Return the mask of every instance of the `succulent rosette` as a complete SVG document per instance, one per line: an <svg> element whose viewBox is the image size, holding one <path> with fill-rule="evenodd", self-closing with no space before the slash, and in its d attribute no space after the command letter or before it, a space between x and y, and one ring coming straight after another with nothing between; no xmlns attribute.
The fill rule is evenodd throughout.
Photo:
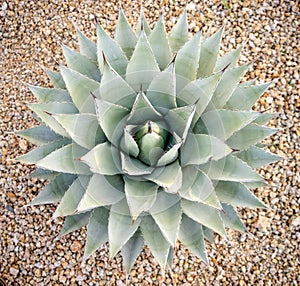
<svg viewBox="0 0 300 286"><path fill-rule="evenodd" d="M86 258L109 240L110 257L122 251L126 272L130 270L145 241L162 268L171 263L176 239L206 262L204 239L213 240L213 232L226 236L225 228L243 231L244 227L236 211L237 206L264 207L263 203L250 192L249 188L263 185L263 178L252 169L278 160L278 157L260 148L259 142L275 131L263 126L273 115L251 111L252 106L270 84L255 85L251 82L239 83L249 65L237 66L240 48L218 57L222 29L209 37L203 37L199 32L189 39L186 12L182 15L169 34L166 33L162 16L151 31L142 13L135 32L130 26L121 9L113 40L97 23L97 45L77 30L80 53L62 46L67 66L60 66L59 72L46 70L54 88L29 86L39 103L28 104L43 124L17 133L39 147L18 158L24 162L38 166L33 176L51 180L31 204L59 203L54 216L66 216L61 235L87 225L87 239L85 253Z"/></svg>

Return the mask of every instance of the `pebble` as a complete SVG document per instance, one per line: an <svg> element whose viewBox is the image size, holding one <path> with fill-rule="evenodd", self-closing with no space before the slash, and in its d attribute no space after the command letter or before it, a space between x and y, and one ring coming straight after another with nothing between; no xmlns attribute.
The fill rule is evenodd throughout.
<svg viewBox="0 0 300 286"><path fill-rule="evenodd" d="M9 269L10 274L14 275L12 276L17 276L19 272L19 269L18 269L11 267Z"/></svg>
<svg viewBox="0 0 300 286"><path fill-rule="evenodd" d="M256 79L256 84L273 81L272 86L255 105L254 110L272 112L280 114L268 124L280 131L264 141L266 148L286 158L279 162L260 169L260 173L266 177L268 185L253 191L271 209L259 210L239 208L239 213L249 232L242 234L232 231L228 231L228 242L216 236L214 244L206 242L208 257L210 262L206 265L184 248L180 243L176 243L172 273L168 271L164 275L147 247L142 252L128 277L129 285L300 285L299 251L300 237L299 191L300 187L299 174L300 148L299 141L300 131L299 32L299 1L289 0L240 1L236 0L154 1L143 1L144 12L151 28L162 12L165 17L166 30L170 29L186 6L192 34L200 29L203 35L215 31L221 26L225 27L221 46L223 54L240 45L245 45L239 63L253 63L243 80ZM1 229L0 252L0 276L10 285L126 285L126 277L120 256L110 260L107 244L82 263L83 246L86 236L86 228L56 240L63 223L62 219L52 220L55 205L37 206L27 206L45 185L45 181L27 177L34 168L17 163L12 160L32 149L33 145L13 135L14 131L34 127L37 123L24 103L36 101L24 83L49 87L49 82L42 68L57 69L56 62L65 64L59 44L66 44L77 49L74 22L88 36L95 40L94 19L98 19L110 34L115 28L120 1L87 1L63 0L27 1L11 0L1 2L0 15L1 60L0 67L2 75L0 89L0 190L0 225ZM121 3L130 23L135 23L140 12L140 0L125 0Z"/></svg>

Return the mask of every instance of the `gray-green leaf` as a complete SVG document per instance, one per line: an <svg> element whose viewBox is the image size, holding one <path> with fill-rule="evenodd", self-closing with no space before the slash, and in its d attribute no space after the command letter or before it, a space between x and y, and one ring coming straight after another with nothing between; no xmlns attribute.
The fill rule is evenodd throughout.
<svg viewBox="0 0 300 286"><path fill-rule="evenodd" d="M118 202L124 198L124 190L123 183L118 183L121 179L117 176L111 176L109 181L106 176L98 174L94 174L90 180L85 192L78 206L77 210L80 212L95 208L101 206L112 205ZM117 184L112 184L111 180L115 180Z"/></svg>
<svg viewBox="0 0 300 286"><path fill-rule="evenodd" d="M78 114L69 114L59 115L53 116L62 126L68 133L71 138L79 145L87 149L92 149L96 145L105 142L106 138L98 122L96 115L84 113Z"/></svg>
<svg viewBox="0 0 300 286"><path fill-rule="evenodd" d="M262 208L266 207L264 203L259 200L245 185L239 182L218 181L215 187L215 190L220 201L231 205L236 206L255 208Z"/></svg>
<svg viewBox="0 0 300 286"><path fill-rule="evenodd" d="M24 138L35 145L40 146L44 144L50 143L50 142L62 139L62 136L56 133L47 126L45 125L40 125L42 126L38 126L25 130L17 131L15 134Z"/></svg>
<svg viewBox="0 0 300 286"><path fill-rule="evenodd" d="M139 217L134 222L131 217L129 209L125 198L119 202L111 207L108 226L109 239L110 249L110 258L114 257L118 251L122 248L133 235L136 231L140 224L141 220Z"/></svg>
<svg viewBox="0 0 300 286"><path fill-rule="evenodd" d="M77 209L77 207L80 201L86 190L86 188L89 182L91 177L89 176L78 176L73 182L71 186L68 189L61 200L59 205L56 210L53 216L54 218L60 216L65 216L72 215Z"/></svg>
<svg viewBox="0 0 300 286"><path fill-rule="evenodd" d="M160 71L154 55L144 31L142 31L138 39L135 49L131 58L127 66L126 73L126 80L132 87L137 93L142 86L143 90L147 90L150 83L153 79L158 73Z"/></svg>
<svg viewBox="0 0 300 286"><path fill-rule="evenodd" d="M154 28L149 37L149 42L159 66L160 70L162 70L166 68L166 67L170 62L172 58L172 53L166 33L164 23L162 15L154 27Z"/></svg>
<svg viewBox="0 0 300 286"><path fill-rule="evenodd" d="M187 40L188 42L188 31L187 14L185 9L183 13L180 17L176 24L172 29L168 36L170 46L173 53L174 54L184 45Z"/></svg>
<svg viewBox="0 0 300 286"><path fill-rule="evenodd" d="M182 213L180 203L180 199L177 195L170 194L163 191L157 194L157 199L152 207L149 211L156 223L159 227L162 233L168 242L174 247L177 237Z"/></svg>
<svg viewBox="0 0 300 286"><path fill-rule="evenodd" d="M95 109L94 102L93 98L91 94L97 89L99 88L99 82L93 80L75 71L65 67L60 66L60 71L65 82L70 95L72 98L74 104L78 109L81 112L91 113L95 113Z"/></svg>
<svg viewBox="0 0 300 286"><path fill-rule="evenodd" d="M31 205L46 204L51 203L55 203L61 200L65 193L76 177L75 175L67 174L59 174L47 185L46 185L36 198L29 204Z"/></svg>
<svg viewBox="0 0 300 286"><path fill-rule="evenodd" d="M212 180L219 180L243 182L261 181L262 177L257 174L254 170L244 162L231 154L217 161L211 161L205 164L200 165L200 169L204 171Z"/></svg>
<svg viewBox="0 0 300 286"><path fill-rule="evenodd" d="M89 221L87 229L87 237L85 249L84 258L86 259L94 252L106 242L108 241L108 226L109 210L103 207L100 207L93 210L91 215L89 219Z"/></svg>
<svg viewBox="0 0 300 286"><path fill-rule="evenodd" d="M150 215L147 215L142 218L141 226L140 227L145 241L148 246L156 259L162 268L164 269L166 265L168 257L170 246L168 242L164 237L161 232L158 226L154 220Z"/></svg>
<svg viewBox="0 0 300 286"><path fill-rule="evenodd" d="M148 211L152 207L155 202L157 196L157 192L158 186L154 183L147 181L137 181L127 178L129 177L124 177L125 183L125 190L127 202L130 210L131 215L134 220L143 212Z"/></svg>
<svg viewBox="0 0 300 286"><path fill-rule="evenodd" d="M119 152L116 147L115 147L108 142L104 142L106 143L99 144L81 158L81 160L87 164L90 168L92 172L97 173L104 175L113 175L121 173L120 168L121 165L120 160L120 156Z"/></svg>
<svg viewBox="0 0 300 286"><path fill-rule="evenodd" d="M79 160L87 151L87 150L81 147L74 143L65 146L51 153L45 157L41 160L37 162L37 166L43 168L59 172L75 174L90 175L89 167Z"/></svg>
<svg viewBox="0 0 300 286"><path fill-rule="evenodd" d="M59 235L59 237L63 236L69 233L77 230L87 225L88 224L91 213L92 212L85 212L87 213L74 214L76 215L68 216L65 219L65 221L63 227Z"/></svg>
<svg viewBox="0 0 300 286"><path fill-rule="evenodd" d="M187 216L183 214L178 237L182 244L186 247L193 253L203 260L206 264L208 261L207 256L205 248L203 231L202 230L202 225L191 219Z"/></svg>
<svg viewBox="0 0 300 286"><path fill-rule="evenodd" d="M205 39L201 44L201 48L199 64L199 68L197 77L199 78L203 78L212 74L215 68L216 63L219 51L220 43L223 31L222 27L220 30L208 38Z"/></svg>
<svg viewBox="0 0 300 286"><path fill-rule="evenodd" d="M204 225L218 233L225 238L226 234L220 215L220 211L216 209L201 203L189 201L182 198L181 203L182 209L185 214L192 219L199 223Z"/></svg>
<svg viewBox="0 0 300 286"><path fill-rule="evenodd" d="M126 272L129 273L131 268L134 264L136 259L140 253L142 249L144 244L144 240L141 233L139 229L135 232L135 233L127 242L122 248L121 251L122 254Z"/></svg>

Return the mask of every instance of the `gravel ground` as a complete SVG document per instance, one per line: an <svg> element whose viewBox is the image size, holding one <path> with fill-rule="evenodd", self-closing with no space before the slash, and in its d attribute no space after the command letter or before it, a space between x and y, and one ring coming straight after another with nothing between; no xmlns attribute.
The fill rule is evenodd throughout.
<svg viewBox="0 0 300 286"><path fill-rule="evenodd" d="M200 29L206 33L211 26L211 33L224 24L226 29L223 38L222 52L236 47L246 41L245 47L240 62L253 61L252 69L246 75L247 80L256 78L257 83L273 81L271 88L256 104L255 109L262 111L279 112L279 117L270 122L270 126L278 128L278 133L266 141L271 151L283 156L284 160L260 170L270 185L254 192L269 206L271 210L239 210L249 233L229 232L229 242L216 237L215 244L206 243L210 261L207 266L178 244L172 271L162 272L147 248L141 254L128 278L129 285L300 285L299 248L299 228L300 224L299 203L300 166L299 125L299 3L294 0L252 1L248 0L172 1L143 1L144 12L150 23L154 23L162 12L165 16L167 29L172 26L177 16L187 7L191 34ZM56 240L63 221L51 219L55 206L51 205L32 207L26 206L36 195L45 183L27 176L34 169L14 162L13 158L26 152L34 146L13 135L13 131L27 128L37 125L25 103L35 101L24 83L43 85L49 84L41 66L56 70L56 62L63 62L60 43L76 47L75 31L72 22L77 24L89 37L95 38L95 28L92 20L96 17L107 30L113 31L118 13L119 1L97 1L53 0L33 1L8 0L1 2L0 21L0 71L1 75L0 150L1 161L0 194L0 276L10 285L122 285L126 284L121 255L109 261L107 247L101 249L87 261L82 261L85 233L85 229ZM140 10L139 1L123 1L123 9L132 23L136 21Z"/></svg>

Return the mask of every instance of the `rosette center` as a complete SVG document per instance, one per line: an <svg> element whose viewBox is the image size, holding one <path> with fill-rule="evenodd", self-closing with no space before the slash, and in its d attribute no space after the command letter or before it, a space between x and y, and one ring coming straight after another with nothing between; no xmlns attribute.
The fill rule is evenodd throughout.
<svg viewBox="0 0 300 286"><path fill-rule="evenodd" d="M165 151L166 146L169 140L170 135L168 131L159 124L152 121L148 121L143 125L141 126L135 134L135 138L140 150L138 157L144 163L151 166L155 165L158 160L162 155Z"/></svg>

